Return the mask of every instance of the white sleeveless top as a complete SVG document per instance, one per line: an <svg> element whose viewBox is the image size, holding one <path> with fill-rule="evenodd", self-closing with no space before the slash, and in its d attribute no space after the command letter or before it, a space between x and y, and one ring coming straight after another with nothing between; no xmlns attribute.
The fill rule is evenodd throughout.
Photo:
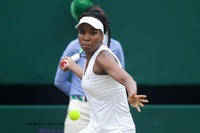
<svg viewBox="0 0 200 133"><path fill-rule="evenodd" d="M121 67L121 64L117 58L107 46L101 45L100 47L94 54L91 58L88 65L88 66L84 76L83 74L82 82L82 86L85 91L90 108L90 122L88 126L79 133L135 133L135 125L132 118L127 100L127 97L125 87L113 79L111 76L107 75L98 75L93 72L93 68L97 55L103 50L107 50L113 54L117 60Z"/></svg>

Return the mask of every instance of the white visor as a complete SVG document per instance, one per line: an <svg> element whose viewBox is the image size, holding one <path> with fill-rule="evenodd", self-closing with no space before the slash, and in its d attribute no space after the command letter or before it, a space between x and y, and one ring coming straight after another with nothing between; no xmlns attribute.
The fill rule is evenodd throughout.
<svg viewBox="0 0 200 133"><path fill-rule="evenodd" d="M84 17L80 19L79 22L75 27L76 28L78 28L81 24L86 23L90 25L96 29L100 29L102 32L103 35L104 33L104 28L102 23L100 23L102 22L97 19L93 17Z"/></svg>

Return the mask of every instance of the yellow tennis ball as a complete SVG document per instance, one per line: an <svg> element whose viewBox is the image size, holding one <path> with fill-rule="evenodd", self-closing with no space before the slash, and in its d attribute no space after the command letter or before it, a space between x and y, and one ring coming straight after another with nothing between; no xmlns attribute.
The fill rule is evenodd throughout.
<svg viewBox="0 0 200 133"><path fill-rule="evenodd" d="M80 111L75 109L71 109L73 110L70 110L69 115L70 119L74 120L78 120L80 117Z"/></svg>

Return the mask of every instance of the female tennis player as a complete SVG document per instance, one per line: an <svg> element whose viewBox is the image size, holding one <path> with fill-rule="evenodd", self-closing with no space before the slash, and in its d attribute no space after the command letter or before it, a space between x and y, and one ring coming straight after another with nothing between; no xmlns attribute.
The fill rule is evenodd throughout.
<svg viewBox="0 0 200 133"><path fill-rule="evenodd" d="M61 60L60 65L61 69L65 71L70 70L76 74L82 81L82 86L86 94L90 109L90 121L87 127L80 131L79 133L136 133L135 126L129 107L128 102L140 112L140 107L145 105L142 103L148 103L148 100L144 99L148 96L144 95L137 95L137 86L135 80L121 67L121 63L113 52L107 47L102 43L104 35L107 29L107 17L101 13L93 12L84 12L80 17L79 23L74 27L78 29L78 37L80 44L81 48L85 51L86 57L86 62L83 70L80 66L78 66L70 57L66 57L62 60L67 60L67 64L63 68ZM128 95L128 99L127 101L126 90L127 89Z"/></svg>

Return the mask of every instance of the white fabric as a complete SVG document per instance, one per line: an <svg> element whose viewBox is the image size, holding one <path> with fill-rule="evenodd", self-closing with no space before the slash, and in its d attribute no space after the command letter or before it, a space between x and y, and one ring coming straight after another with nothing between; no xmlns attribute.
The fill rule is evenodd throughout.
<svg viewBox="0 0 200 133"><path fill-rule="evenodd" d="M89 121L89 107L88 102L80 101L77 99L70 99L70 103L68 107L68 112L72 109L76 109L80 111L80 117L79 119L74 121L75 120L71 120L67 112L67 116L65 120L64 131L64 133L77 133L88 125Z"/></svg>
<svg viewBox="0 0 200 133"><path fill-rule="evenodd" d="M93 68L95 60L98 54L103 50L107 50L113 54L116 58L118 60L116 56L110 51L110 49L103 45L100 46L100 47L94 54L90 60L88 67L82 79L82 87L84 88L90 108L90 122L88 126L86 128L79 132L80 133L135 133L135 125L132 118L127 100L127 97L125 87L119 83L114 80L111 76L107 75L97 75L93 72ZM118 61L119 65L121 66L120 62Z"/></svg>
<svg viewBox="0 0 200 133"><path fill-rule="evenodd" d="M102 22L97 19L93 17L84 17L82 18L81 18L79 22L75 27L76 28L78 28L81 24L86 23L90 25L96 29L100 29L102 32L103 35L104 33L104 27L102 23Z"/></svg>

